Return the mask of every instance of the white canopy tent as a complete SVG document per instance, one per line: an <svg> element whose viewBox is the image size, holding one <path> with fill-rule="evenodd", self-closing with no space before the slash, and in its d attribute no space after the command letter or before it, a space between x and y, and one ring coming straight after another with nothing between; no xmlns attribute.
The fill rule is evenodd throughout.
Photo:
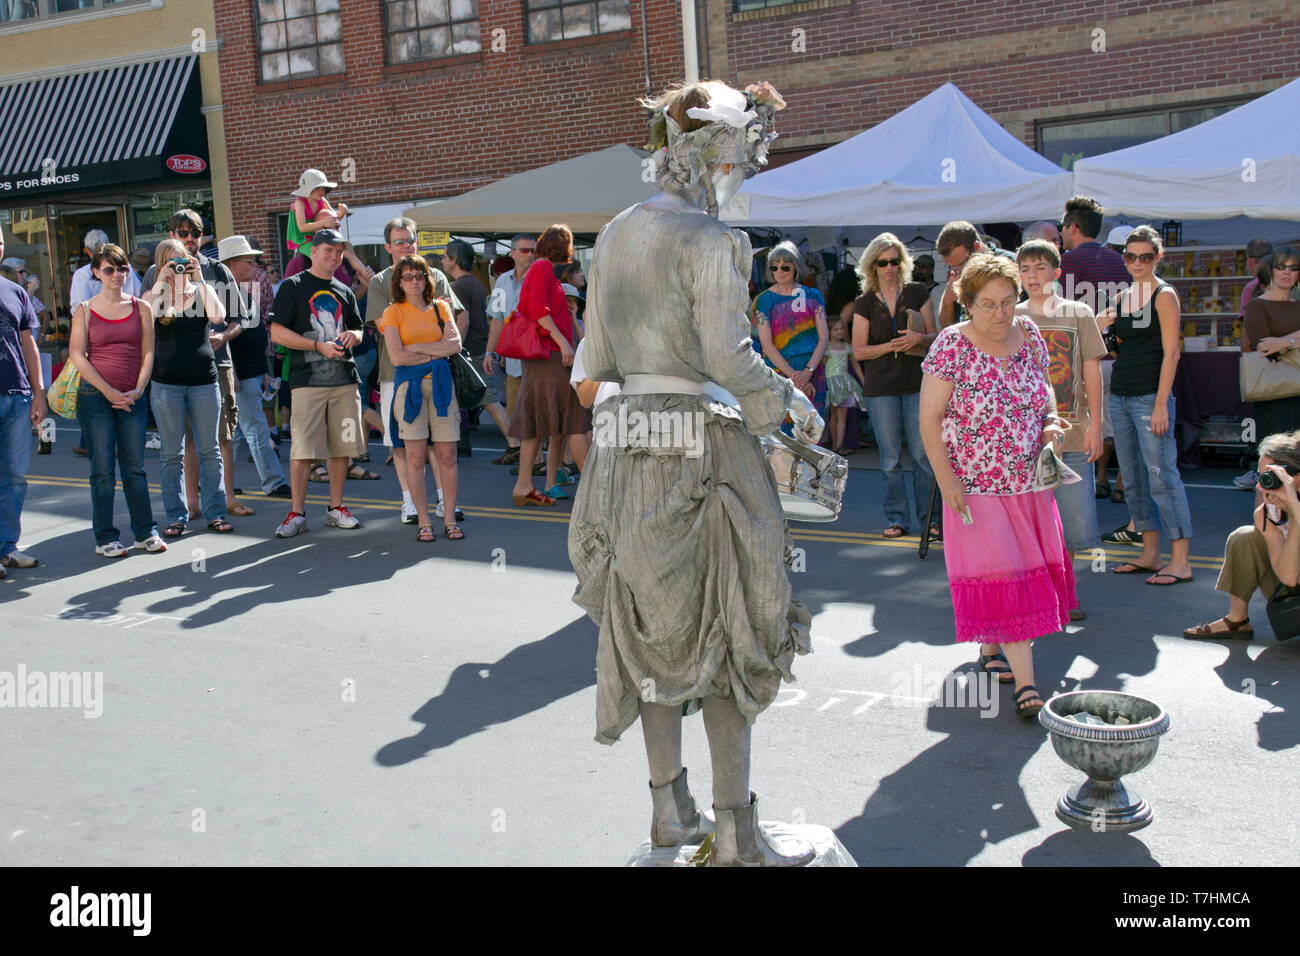
<svg viewBox="0 0 1300 956"><path fill-rule="evenodd" d="M645 153L625 145L617 145L504 178L451 199L410 207L405 212L420 228L467 233L504 234L519 232L538 234L554 223L566 223L574 233L596 233L622 210L659 192L656 183L643 180Z"/></svg>
<svg viewBox="0 0 1300 956"><path fill-rule="evenodd" d="M1146 143L1077 161L1074 167L1074 192L1095 197L1111 213L1149 219L1227 219L1239 216L1271 220L1300 220L1300 128L1294 120L1300 112L1300 78L1282 87L1226 113L1191 128Z"/></svg>
<svg viewBox="0 0 1300 956"><path fill-rule="evenodd" d="M975 222L1036 220L1059 217L1070 194L1071 174L1055 165L1008 133L950 82L873 128L816 154L752 178L722 211L722 218L730 224L773 227L840 226L899 223L938 225L957 217Z"/></svg>

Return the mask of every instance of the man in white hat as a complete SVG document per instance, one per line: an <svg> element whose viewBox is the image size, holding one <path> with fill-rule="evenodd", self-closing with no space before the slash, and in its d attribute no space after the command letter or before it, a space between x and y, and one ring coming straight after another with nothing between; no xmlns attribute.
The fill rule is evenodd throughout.
<svg viewBox="0 0 1300 956"><path fill-rule="evenodd" d="M269 316L273 302L266 273L255 261L262 251L254 248L244 235L234 235L221 240L218 245L218 260L229 269L237 284L237 292L242 298L245 315L242 334L231 342L229 348L237 381L237 427L248 446L258 473L263 493L270 497L289 498L291 493L276 451L270 442L268 425L262 410L262 393L270 383L268 371L268 351L269 337L264 316Z"/></svg>
<svg viewBox="0 0 1300 956"><path fill-rule="evenodd" d="M1125 225L1119 225L1112 228L1109 233L1105 242L1106 246L1111 249L1122 254L1124 248L1128 237L1133 231L1134 227Z"/></svg>

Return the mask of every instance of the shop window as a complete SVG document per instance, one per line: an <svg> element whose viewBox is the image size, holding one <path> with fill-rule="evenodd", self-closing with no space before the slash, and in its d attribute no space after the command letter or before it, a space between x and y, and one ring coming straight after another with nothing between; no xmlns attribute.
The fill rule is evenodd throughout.
<svg viewBox="0 0 1300 956"><path fill-rule="evenodd" d="M259 48L262 81L269 81L344 73L344 61L339 0L256 0Z"/></svg>
<svg viewBox="0 0 1300 956"><path fill-rule="evenodd" d="M1064 169L1071 169L1077 160L1140 144L1192 127L1241 105L1245 99L1193 108L1037 124L1037 148L1040 153Z"/></svg>
<svg viewBox="0 0 1300 956"><path fill-rule="evenodd" d="M455 55L481 52L477 0L384 0L388 58L389 63L404 63Z"/></svg>
<svg viewBox="0 0 1300 956"><path fill-rule="evenodd" d="M630 0L526 0L527 38L528 43L541 43L629 30L631 26Z"/></svg>
<svg viewBox="0 0 1300 956"><path fill-rule="evenodd" d="M137 3L147 3L149 0L0 0L0 25L38 19L50 19L69 14L80 13Z"/></svg>
<svg viewBox="0 0 1300 956"><path fill-rule="evenodd" d="M735 0L734 7L734 12L743 12L768 8L786 6L799 0Z"/></svg>

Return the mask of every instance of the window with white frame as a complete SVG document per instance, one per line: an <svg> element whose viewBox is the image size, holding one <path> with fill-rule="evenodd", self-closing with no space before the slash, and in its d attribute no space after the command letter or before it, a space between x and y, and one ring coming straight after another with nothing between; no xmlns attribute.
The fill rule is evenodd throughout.
<svg viewBox="0 0 1300 956"><path fill-rule="evenodd" d="M255 0L258 24L258 43L261 77L267 81L343 73L344 69L341 14L338 0Z"/></svg>
<svg viewBox="0 0 1300 956"><path fill-rule="evenodd" d="M527 42L533 44L629 30L631 26L630 0L525 0L527 23Z"/></svg>
<svg viewBox="0 0 1300 956"><path fill-rule="evenodd" d="M477 0L383 0L387 38L388 62L396 64L477 52L481 50Z"/></svg>

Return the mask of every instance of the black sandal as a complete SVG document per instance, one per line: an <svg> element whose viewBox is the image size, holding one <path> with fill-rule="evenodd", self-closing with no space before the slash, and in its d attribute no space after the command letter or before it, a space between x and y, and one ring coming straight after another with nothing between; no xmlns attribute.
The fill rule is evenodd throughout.
<svg viewBox="0 0 1300 956"><path fill-rule="evenodd" d="M1014 679L1012 672L1005 656L1001 653L986 655L980 652L978 666L985 674L996 675L1000 682L1008 682Z"/></svg>
<svg viewBox="0 0 1300 956"><path fill-rule="evenodd" d="M215 533L229 533L233 532L234 528L231 524L224 519L223 518L213 519L207 523L208 530Z"/></svg>
<svg viewBox="0 0 1300 956"><path fill-rule="evenodd" d="M366 469L360 465L356 464L351 464L346 475L348 479L371 480L379 480L381 476Z"/></svg>
<svg viewBox="0 0 1300 956"><path fill-rule="evenodd" d="M181 538L186 530L186 525L179 521L168 524L162 533L164 538L173 539Z"/></svg>
<svg viewBox="0 0 1300 956"><path fill-rule="evenodd" d="M1030 684L1019 687L1012 696L1016 706L1016 716L1027 718L1033 718L1039 713L1045 704L1034 685ZM1021 698L1028 692L1032 692L1033 699L1022 701Z"/></svg>

